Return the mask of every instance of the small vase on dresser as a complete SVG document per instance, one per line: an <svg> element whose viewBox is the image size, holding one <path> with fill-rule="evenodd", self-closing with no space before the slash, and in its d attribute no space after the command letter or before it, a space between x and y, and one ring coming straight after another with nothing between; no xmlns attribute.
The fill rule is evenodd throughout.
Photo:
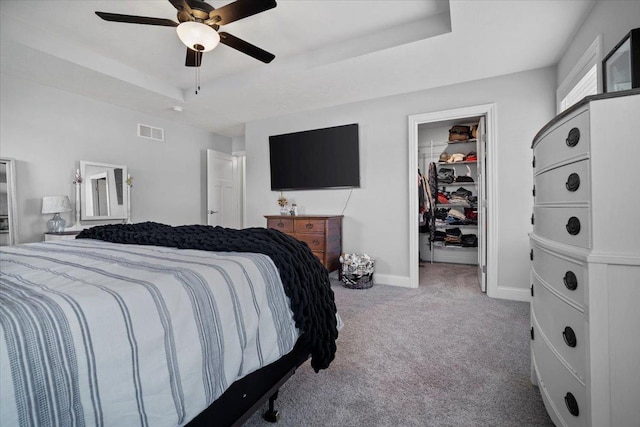
<svg viewBox="0 0 640 427"><path fill-rule="evenodd" d="M549 415L557 426L639 426L640 418L640 221L636 218L640 209L639 183L640 157L635 155L640 147L638 120L640 116L640 89L588 97L555 118L540 131L533 140L534 200L530 254L531 264L531 381L538 385Z"/></svg>

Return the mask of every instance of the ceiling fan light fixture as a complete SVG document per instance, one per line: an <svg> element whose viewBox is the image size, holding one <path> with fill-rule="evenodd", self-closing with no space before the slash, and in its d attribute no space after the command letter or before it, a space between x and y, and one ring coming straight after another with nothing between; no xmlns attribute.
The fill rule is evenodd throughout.
<svg viewBox="0 0 640 427"><path fill-rule="evenodd" d="M178 25L176 29L178 36L183 43L189 48L193 50L205 52L211 51L213 49L219 44L220 37L217 31L211 27L203 23L192 21L188 21Z"/></svg>

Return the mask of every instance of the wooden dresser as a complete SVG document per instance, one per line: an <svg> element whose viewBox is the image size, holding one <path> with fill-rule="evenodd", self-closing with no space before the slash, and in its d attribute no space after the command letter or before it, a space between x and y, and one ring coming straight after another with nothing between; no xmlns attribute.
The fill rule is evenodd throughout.
<svg viewBox="0 0 640 427"><path fill-rule="evenodd" d="M549 415L557 426L639 426L640 418L640 222L637 217L640 210L640 198L638 194L640 156L636 154L640 145L637 122L640 115L640 90L588 97L554 119L540 131L533 141L534 199L531 241L531 344L532 382L537 383Z"/></svg>
<svg viewBox="0 0 640 427"><path fill-rule="evenodd" d="M306 215L294 216L266 215L267 223L268 228L276 229L294 237L297 239L306 243L320 260L329 272L339 269L340 265L339 258L342 251L342 215Z"/></svg>

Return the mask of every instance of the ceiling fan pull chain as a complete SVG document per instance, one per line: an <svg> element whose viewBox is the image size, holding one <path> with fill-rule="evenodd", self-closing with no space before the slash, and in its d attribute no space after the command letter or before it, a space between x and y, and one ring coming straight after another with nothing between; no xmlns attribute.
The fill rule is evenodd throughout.
<svg viewBox="0 0 640 427"><path fill-rule="evenodd" d="M200 69L199 67L195 67L196 77L196 87L195 94L197 95L200 89Z"/></svg>

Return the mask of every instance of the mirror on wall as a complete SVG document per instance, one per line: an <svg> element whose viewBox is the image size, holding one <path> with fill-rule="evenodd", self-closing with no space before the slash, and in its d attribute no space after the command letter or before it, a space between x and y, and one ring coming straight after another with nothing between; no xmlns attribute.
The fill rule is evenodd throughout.
<svg viewBox="0 0 640 427"><path fill-rule="evenodd" d="M81 188L81 220L104 220L127 219L128 209L128 200L126 192L127 166L117 165L85 161L80 161L80 166L82 179Z"/></svg>
<svg viewBox="0 0 640 427"><path fill-rule="evenodd" d="M7 158L0 158L0 246L18 244L17 229L17 206L15 172L15 160Z"/></svg>

